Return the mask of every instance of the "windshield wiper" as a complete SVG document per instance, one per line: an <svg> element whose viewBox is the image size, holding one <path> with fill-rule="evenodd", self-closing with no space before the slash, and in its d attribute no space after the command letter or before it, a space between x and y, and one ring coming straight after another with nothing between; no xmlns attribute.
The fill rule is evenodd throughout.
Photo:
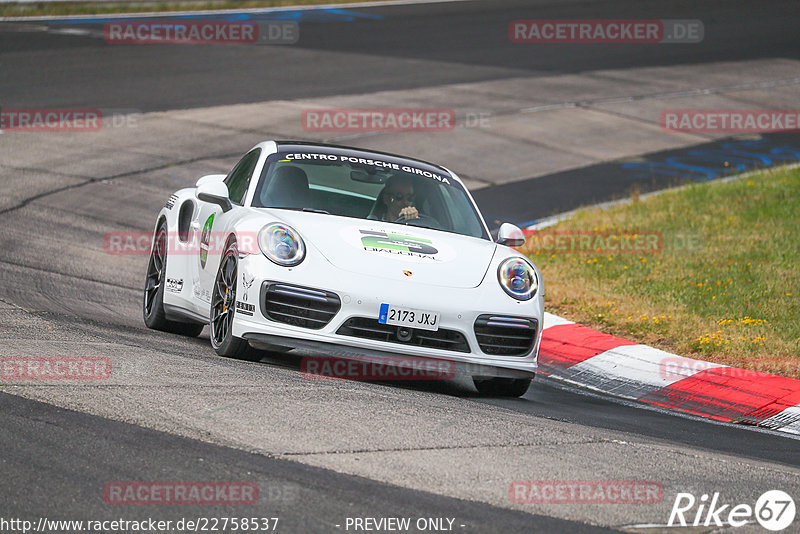
<svg viewBox="0 0 800 534"><path fill-rule="evenodd" d="M330 214L329 212L324 210L312 208L302 208L302 212L307 212L323 214Z"/></svg>

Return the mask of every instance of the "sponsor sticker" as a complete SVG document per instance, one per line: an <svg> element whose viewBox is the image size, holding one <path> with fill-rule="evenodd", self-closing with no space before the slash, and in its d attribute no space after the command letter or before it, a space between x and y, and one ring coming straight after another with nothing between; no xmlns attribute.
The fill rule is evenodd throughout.
<svg viewBox="0 0 800 534"><path fill-rule="evenodd" d="M170 210L174 207L174 203L176 202L178 198L175 194L170 195L170 196L165 204L165 208L169 210Z"/></svg>
<svg viewBox="0 0 800 534"><path fill-rule="evenodd" d="M201 267L205 269L209 250L209 245L215 214L211 214L205 222L200 242L200 259Z"/></svg>
<svg viewBox="0 0 800 534"><path fill-rule="evenodd" d="M254 281L255 277L251 275L248 277L247 273L243 271L242 276L242 280L243 296L242 300L246 302L248 299L248 293Z"/></svg>
<svg viewBox="0 0 800 534"><path fill-rule="evenodd" d="M171 292L178 293L182 291L184 283L184 280L182 279L167 278L166 285L166 289Z"/></svg>
<svg viewBox="0 0 800 534"><path fill-rule="evenodd" d="M342 230L341 234L346 243L350 243L368 253L406 260L410 262L421 263L442 262L451 261L456 257L455 250L445 243L432 240L428 238L404 232L398 233L375 227L369 228L350 227ZM404 276L409 276L414 273L409 272Z"/></svg>
<svg viewBox="0 0 800 534"><path fill-rule="evenodd" d="M239 301L236 301L236 311L243 315L252 316L254 315L255 307L254 305Z"/></svg>
<svg viewBox="0 0 800 534"><path fill-rule="evenodd" d="M448 185L452 185L450 181L446 176L423 169L407 165L367 158L344 155L315 153L287 153L281 158L281 161L305 161L303 160L318 161L345 162L394 170L398 170L415 175L429 178Z"/></svg>

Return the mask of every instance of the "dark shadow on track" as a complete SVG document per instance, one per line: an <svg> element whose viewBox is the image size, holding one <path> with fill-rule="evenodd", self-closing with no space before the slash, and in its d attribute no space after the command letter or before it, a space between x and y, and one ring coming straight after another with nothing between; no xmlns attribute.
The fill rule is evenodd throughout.
<svg viewBox="0 0 800 534"><path fill-rule="evenodd" d="M68 410L6 394L0 392L0 447L3 451L4 479L15 483L0 486L0 502L7 517L77 520L173 520L173 531L191 531L190 527L174 529L175 522L183 518L260 517L279 518L278 529L283 532L342 532L347 517L454 517L458 532L614 532L608 529L415 491L289 461L210 444ZM258 501L251 505L220 504L208 505L111 505L104 501L104 487L109 483L127 481L151 482L166 481L253 482L258 488ZM166 499L167 491L161 490L160 499Z"/></svg>
<svg viewBox="0 0 800 534"><path fill-rule="evenodd" d="M524 397L517 399L493 399L480 395L465 380L369 380L373 384L457 397L470 401L491 404L527 415L604 429L630 433L633 438L648 438L767 461L800 467L800 458L797 454L798 440L785 434L731 424L720 423L692 416L681 415L565 385L553 379L538 375ZM288 353L283 355L264 353L261 364L273 365L302 372L302 355Z"/></svg>

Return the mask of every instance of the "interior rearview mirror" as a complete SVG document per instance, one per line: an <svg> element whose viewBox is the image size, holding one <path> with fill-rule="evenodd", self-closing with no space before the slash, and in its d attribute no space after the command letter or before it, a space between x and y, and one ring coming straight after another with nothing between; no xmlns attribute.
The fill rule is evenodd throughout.
<svg viewBox="0 0 800 534"><path fill-rule="evenodd" d="M355 181L374 184L384 184L390 175L389 173L381 173L379 172L371 174L364 170L359 169L351 170L350 175L351 179Z"/></svg>

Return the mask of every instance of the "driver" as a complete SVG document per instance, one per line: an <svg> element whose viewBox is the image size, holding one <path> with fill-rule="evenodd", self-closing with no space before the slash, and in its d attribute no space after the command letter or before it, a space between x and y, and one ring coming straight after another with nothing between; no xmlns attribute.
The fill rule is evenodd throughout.
<svg viewBox="0 0 800 534"><path fill-rule="evenodd" d="M376 200L376 204L369 218L390 222L394 222L400 219L415 219L419 218L419 213L417 208L413 205L417 199L412 181L408 177L402 176L392 176L386 183L383 189Z"/></svg>

